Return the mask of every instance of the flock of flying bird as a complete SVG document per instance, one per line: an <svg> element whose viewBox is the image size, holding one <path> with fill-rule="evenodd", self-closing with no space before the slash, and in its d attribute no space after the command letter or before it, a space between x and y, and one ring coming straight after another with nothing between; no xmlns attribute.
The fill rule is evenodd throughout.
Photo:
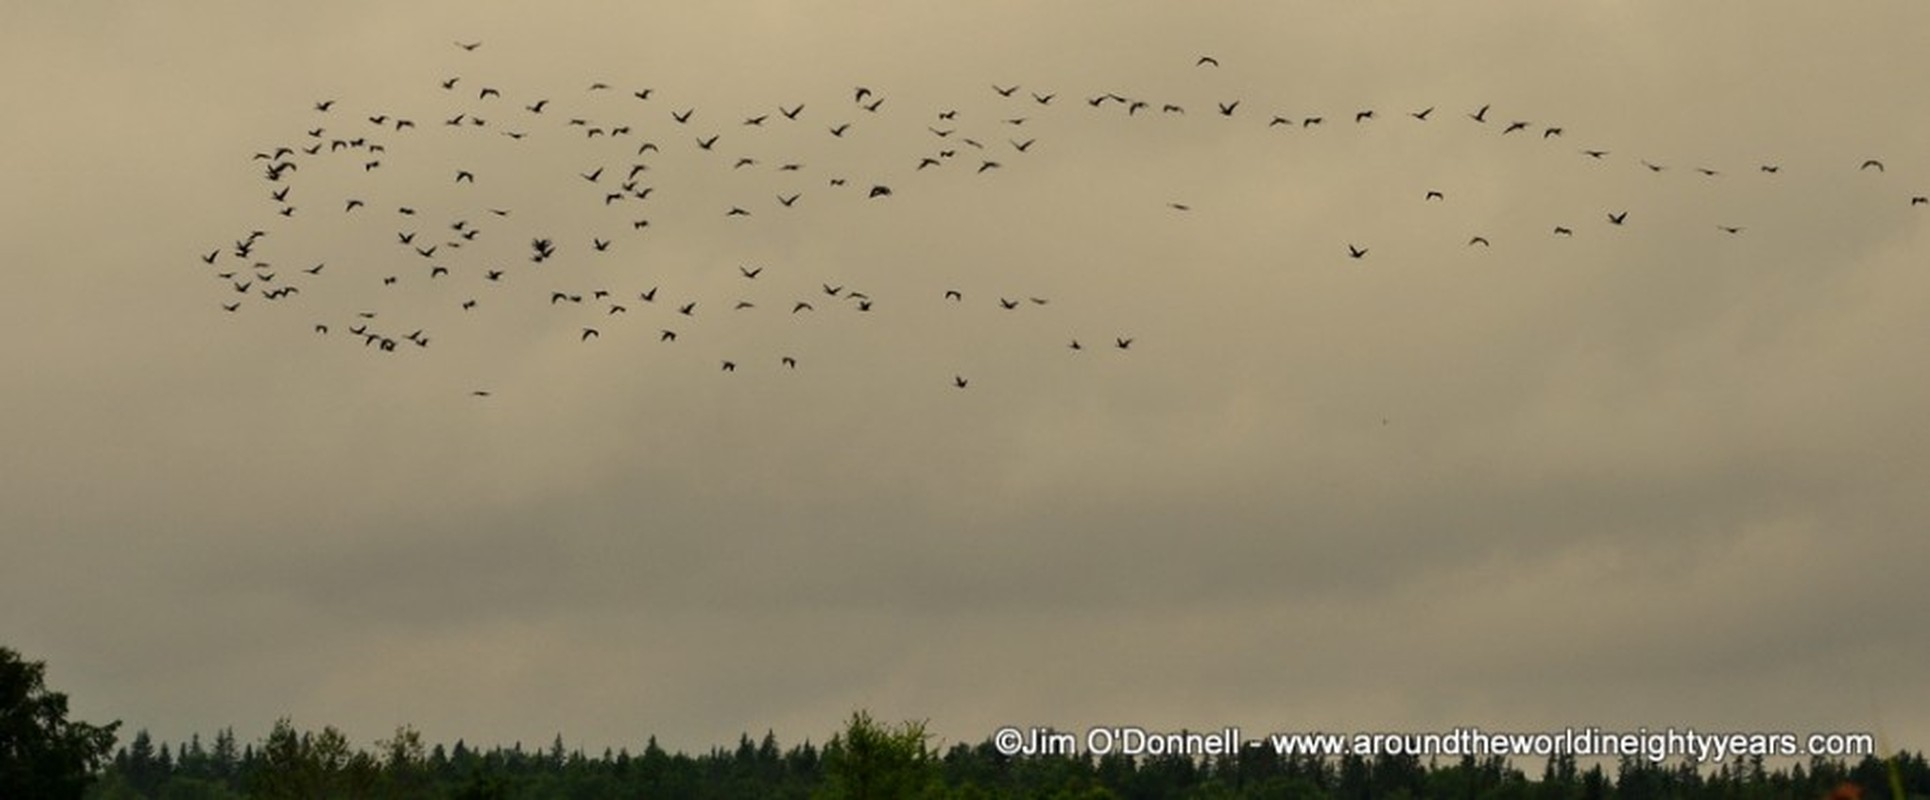
<svg viewBox="0 0 1930 800"><path fill-rule="evenodd" d="M905 189L926 191L946 180L981 180L1033 157L1039 141L1024 124L1035 115L1058 114L1069 105L1128 118L1184 116L1186 104L1106 92L1068 102L1055 93L995 82L981 100L995 111L935 108L923 122L926 147L904 155L879 154L859 135L908 103L861 85L833 103L783 102L770 109L721 117L709 108L669 103L652 88L592 83L566 98L512 94L456 73L425 87L442 107L428 118L389 109L353 109L333 98L315 102L305 136L252 154L262 169L268 220L198 256L221 287L221 310L238 314L250 305L301 309L318 336L342 336L373 353L422 352L437 338L411 307L392 308L395 298L411 305L436 302L472 315L518 296L521 308L570 313L571 338L589 345L621 331L631 317L655 309L643 337L668 345L700 334L699 319L774 309L796 322L828 313L867 314L886 299L827 274L800 281L794 270L753 263L730 264L735 291L726 299L695 292L677 294L633 268L612 276L624 253L667 220L654 212L665 197L693 201L721 185L761 185L762 195L721 203L710 213L738 225L812 205L904 202ZM476 188L541 157L509 149L499 162L454 165L438 177L393 161L404 155L430 161L439 153L462 151L448 138L417 144L434 129L515 149L560 139L576 170L558 181L583 205L559 210L557 201L523 209ZM1500 136L1556 141L1567 135L1562 127L1498 116L1490 104L1456 114L1429 107L1403 112L1410 124L1459 122L1494 127ZM1322 115L1251 115L1242 99L1215 100L1204 116L1299 132L1325 126L1377 124L1376 109L1359 109L1330 122ZM930 297L889 299L1013 313L1046 307L1052 299L1024 291L988 291L982 286L945 286ZM768 153L777 128L851 149L864 157L831 170ZM325 216L322 238L333 245L355 236L394 255L289 253L295 223ZM1131 351L1134 335L1110 330L1094 341L1063 335L1054 347L1073 354L1092 349ZM801 366L797 353L781 351L756 358L720 357L716 369L727 374L756 362L791 371ZM430 206L420 191L399 202L381 193L397 184L385 176L401 170L403 187L419 191L423 180L447 181ZM347 289L355 307L330 312L303 303L326 284L337 297ZM1367 260L1373 248L1351 240L1336 247L1336 258ZM567 223L523 224L525 218L549 219L559 215L596 229L584 234ZM772 269L792 273L784 290L762 290ZM1608 226L1630 225L1626 208L1604 211ZM688 192L664 173L698 170ZM1577 153L1596 162L1611 157L1608 149L1581 149ZM474 58L482 42L456 42L464 59ZM1492 247L1488 234L1475 232L1466 247ZM1883 162L1867 158L1855 170L1883 173ZM1725 171L1699 165L1693 174L1717 180ZM951 386L964 390L972 380L949 369ZM1218 59L1201 55L1192 68L1219 69ZM331 176L312 190L303 170ZM1446 201L1444 190L1427 189L1422 202ZM1667 164L1638 160L1650 174L1671 169ZM1741 235L1744 225L1716 224L1722 234ZM1573 225L1554 225L1550 235L1573 237ZM1907 195L1910 207L1930 207L1927 196ZM1761 163L1753 171L1776 176L1781 166ZM1172 213L1192 212L1188 203L1167 202ZM694 223L688 208L676 223Z"/></svg>

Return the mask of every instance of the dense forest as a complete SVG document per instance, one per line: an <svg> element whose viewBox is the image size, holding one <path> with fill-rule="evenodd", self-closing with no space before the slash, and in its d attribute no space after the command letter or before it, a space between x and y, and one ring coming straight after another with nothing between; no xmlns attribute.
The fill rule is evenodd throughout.
<svg viewBox="0 0 1930 800"><path fill-rule="evenodd" d="M1906 796L1930 797L1930 768L1919 753L1850 762L1821 759L1780 768L1750 759L1700 771L1685 760L1656 764L1640 758L1584 767L1571 757L1549 759L1534 775L1501 758L1466 758L1439 763L1412 757L1354 758L1279 757L1260 747L1226 758L1153 757L1001 756L990 741L935 750L921 723L880 724L861 711L825 743L782 746L772 732L695 755L667 752L650 739L638 754L616 749L590 755L568 746L560 736L541 748L424 745L418 733L404 727L369 751L352 748L339 730L302 731L283 719L261 743L239 744L230 730L175 746L156 743L142 731L118 751L87 795L92 798L516 798L1491 798L1826 798L1850 784L1868 788L1870 798L1891 796L1892 770Z"/></svg>
<svg viewBox="0 0 1930 800"><path fill-rule="evenodd" d="M1572 756L1549 757L1532 777L1521 762L1498 757L1426 760L1413 756L1283 756L1264 746L1216 757L1160 756L1002 755L992 741L938 748L922 722L882 723L859 711L821 746L806 741L784 748L773 732L694 755L664 750L652 736L636 754L626 748L591 754L568 746L560 735L540 748L428 744L413 728L402 727L370 749L356 748L339 729L303 730L284 717L263 740L241 743L230 729L178 743L157 742L143 729L117 747L119 722L99 726L67 719L67 697L44 685L44 667L0 646L0 800L110 799L213 800L224 798L798 798L1346 798L1503 798L1581 800L1604 798L1832 798L1930 798L1930 767L1921 753L1770 765L1758 756L1705 768L1681 759L1658 763L1639 758L1583 765Z"/></svg>

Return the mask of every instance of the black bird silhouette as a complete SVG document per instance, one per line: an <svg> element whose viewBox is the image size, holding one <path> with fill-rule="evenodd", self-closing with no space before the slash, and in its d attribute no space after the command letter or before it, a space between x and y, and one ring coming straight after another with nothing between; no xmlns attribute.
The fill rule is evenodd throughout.
<svg viewBox="0 0 1930 800"><path fill-rule="evenodd" d="M607 251L612 242L609 240L602 240L593 237L592 243L595 250L599 252Z"/></svg>
<svg viewBox="0 0 1930 800"><path fill-rule="evenodd" d="M526 106L527 110L533 113L541 113L550 100L546 99L541 99L530 105Z"/></svg>
<svg viewBox="0 0 1930 800"><path fill-rule="evenodd" d="M892 195L892 191L889 187L882 185L873 185L869 191L868 197L873 198Z"/></svg>
<svg viewBox="0 0 1930 800"><path fill-rule="evenodd" d="M720 137L717 135L713 135L707 139L701 138L696 139L698 145L705 150L710 150Z"/></svg>
<svg viewBox="0 0 1930 800"><path fill-rule="evenodd" d="M789 356L783 356L780 360L784 366L794 369L797 364L796 358Z"/></svg>
<svg viewBox="0 0 1930 800"><path fill-rule="evenodd" d="M455 45L466 51L473 51L480 47L482 43L481 41L467 43L456 40Z"/></svg>
<svg viewBox="0 0 1930 800"><path fill-rule="evenodd" d="M869 112L877 112L885 99L881 97L868 104L864 104L860 106Z"/></svg>
<svg viewBox="0 0 1930 800"><path fill-rule="evenodd" d="M947 290L944 294L944 298L956 301L962 301L962 294L956 290Z"/></svg>
<svg viewBox="0 0 1930 800"><path fill-rule="evenodd" d="M1484 105L1475 112L1469 115L1475 122L1486 123L1485 117L1491 105Z"/></svg>
<svg viewBox="0 0 1930 800"><path fill-rule="evenodd" d="M1240 102L1236 100L1229 103L1222 102L1217 104L1220 113L1224 116L1231 117Z"/></svg>
<svg viewBox="0 0 1930 800"><path fill-rule="evenodd" d="M1544 139L1556 136L1560 136L1563 132L1563 128L1559 127L1549 127L1544 130L1543 135Z"/></svg>
<svg viewBox="0 0 1930 800"><path fill-rule="evenodd" d="M1017 301L1000 298L998 302L1001 308L1008 310L1016 309L1019 305Z"/></svg>
<svg viewBox="0 0 1930 800"><path fill-rule="evenodd" d="M1870 159L1863 162L1858 170L1866 170L1872 167L1876 168L1880 172L1886 171L1883 163L1875 159Z"/></svg>
<svg viewBox="0 0 1930 800"><path fill-rule="evenodd" d="M800 104L794 108L787 109L780 105L779 109L783 116L789 119L795 120L804 108L804 104Z"/></svg>
<svg viewBox="0 0 1930 800"><path fill-rule="evenodd" d="M675 341L677 335L675 331L667 329L663 329L660 333L660 341L665 342L670 342Z"/></svg>
<svg viewBox="0 0 1930 800"><path fill-rule="evenodd" d="M836 137L842 137L846 131L850 127L850 123L844 123L837 126L829 128L828 129L831 134Z"/></svg>
<svg viewBox="0 0 1930 800"><path fill-rule="evenodd" d="M821 284L821 287L825 294L834 297L838 295L844 288L842 285L838 286L834 286L827 284Z"/></svg>
<svg viewBox="0 0 1930 800"><path fill-rule="evenodd" d="M679 112L672 112L673 119L678 123L682 124L687 123L694 113L694 108Z"/></svg>
<svg viewBox="0 0 1930 800"><path fill-rule="evenodd" d="M1033 99L1041 105L1049 104L1056 94L1049 94L1041 95L1037 93L1030 93Z"/></svg>
<svg viewBox="0 0 1930 800"><path fill-rule="evenodd" d="M1368 253L1368 248L1359 248L1350 243L1347 246L1350 257L1354 259L1359 259L1364 257Z"/></svg>
<svg viewBox="0 0 1930 800"><path fill-rule="evenodd" d="M1582 153L1594 159L1600 159L1609 153L1609 151L1599 150L1583 150Z"/></svg>
<svg viewBox="0 0 1930 800"><path fill-rule="evenodd" d="M1531 123L1524 121L1516 121L1510 123L1503 131L1503 135L1519 130L1525 130Z"/></svg>
<svg viewBox="0 0 1930 800"><path fill-rule="evenodd" d="M1913 196L1910 200L1910 205L1913 206L1930 204L1930 196Z"/></svg>
<svg viewBox="0 0 1930 800"><path fill-rule="evenodd" d="M442 88L446 90L452 90L456 84L461 79L458 77L452 77L441 82Z"/></svg>
<svg viewBox="0 0 1930 800"><path fill-rule="evenodd" d="M729 360L724 360L721 364L721 371L731 372L735 371L736 367L735 363Z"/></svg>
<svg viewBox="0 0 1930 800"><path fill-rule="evenodd" d="M1116 337L1115 342L1116 347L1122 350L1129 349L1132 344L1135 340L1129 337L1122 338Z"/></svg>
<svg viewBox="0 0 1930 800"><path fill-rule="evenodd" d="M1218 67L1220 64L1217 59L1211 56L1206 56L1202 55L1196 62L1196 66L1209 66Z"/></svg>
<svg viewBox="0 0 1930 800"><path fill-rule="evenodd" d="M794 194L787 196L781 194L776 197L782 205L788 207L793 205L801 195L799 194Z"/></svg>
<svg viewBox="0 0 1930 800"><path fill-rule="evenodd" d="M200 258L207 264L213 264L219 255L220 251L217 247L217 249Z"/></svg>
<svg viewBox="0 0 1930 800"><path fill-rule="evenodd" d="M237 312L241 302L237 301L229 304L222 304L222 308L226 311L231 312Z"/></svg>
<svg viewBox="0 0 1930 800"><path fill-rule="evenodd" d="M1444 200L1444 195L1442 192L1434 190L1428 190L1424 196L1424 200Z"/></svg>
<svg viewBox="0 0 1930 800"><path fill-rule="evenodd" d="M492 96L500 97L500 93L497 89L489 87L483 87L479 92L478 99L485 99Z"/></svg>
<svg viewBox="0 0 1930 800"><path fill-rule="evenodd" d="M680 314L687 316L692 316L696 305L697 304L693 301L680 306L678 310Z"/></svg>
<svg viewBox="0 0 1930 800"><path fill-rule="evenodd" d="M1426 121L1429 115L1434 111L1434 107L1431 106L1419 112L1410 112L1410 116L1418 120Z"/></svg>
<svg viewBox="0 0 1930 800"><path fill-rule="evenodd" d="M1624 223L1628 213L1626 210L1618 214L1616 213L1610 213L1607 215L1610 222L1615 225L1621 225Z"/></svg>
<svg viewBox="0 0 1930 800"><path fill-rule="evenodd" d="M1008 88L999 86L996 84L992 84L995 91L1002 96L1009 97L1020 88L1017 84Z"/></svg>
<svg viewBox="0 0 1930 800"><path fill-rule="evenodd" d="M1366 110L1357 112L1354 118L1356 123L1359 123L1374 117L1374 112L1371 110Z"/></svg>
<svg viewBox="0 0 1930 800"><path fill-rule="evenodd" d="M1730 226L1718 225L1717 228L1729 234L1738 234L1745 228L1738 226Z"/></svg>
<svg viewBox="0 0 1930 800"><path fill-rule="evenodd" d="M640 293L639 297L646 302L654 302L657 291L657 287L652 287L650 290Z"/></svg>
<svg viewBox="0 0 1930 800"><path fill-rule="evenodd" d="M726 216L749 216L750 212L740 207L733 206L726 212Z"/></svg>
<svg viewBox="0 0 1930 800"><path fill-rule="evenodd" d="M1483 246L1491 246L1489 241L1486 237L1480 236L1474 236L1468 241L1468 246L1479 244Z"/></svg>
<svg viewBox="0 0 1930 800"><path fill-rule="evenodd" d="M600 337L600 333L594 328L585 327L582 330L580 341L586 341L593 337Z"/></svg>
<svg viewBox="0 0 1930 800"><path fill-rule="evenodd" d="M968 380L961 376L955 375L953 379L953 383L955 387L961 389L966 388L968 384Z"/></svg>
<svg viewBox="0 0 1930 800"><path fill-rule="evenodd" d="M598 167L597 169L589 173L582 173L581 176L586 180L592 182L597 182L604 171L604 167Z"/></svg>
<svg viewBox="0 0 1930 800"><path fill-rule="evenodd" d="M740 266L740 272L746 279L755 279L762 272L763 268L759 267L754 269Z"/></svg>
<svg viewBox="0 0 1930 800"><path fill-rule="evenodd" d="M316 103L314 107L317 112L328 112L336 102L334 99L328 100Z"/></svg>
<svg viewBox="0 0 1930 800"><path fill-rule="evenodd" d="M1572 230L1566 227L1556 226L1553 230L1554 235L1572 236Z"/></svg>
<svg viewBox="0 0 1930 800"><path fill-rule="evenodd" d="M1083 347L1077 339L1074 339L1069 342L1068 348L1075 351L1083 350Z"/></svg>
<svg viewBox="0 0 1930 800"><path fill-rule="evenodd" d="M460 182L467 181L473 183L475 179L474 174L466 170L460 170L456 173L455 182Z"/></svg>

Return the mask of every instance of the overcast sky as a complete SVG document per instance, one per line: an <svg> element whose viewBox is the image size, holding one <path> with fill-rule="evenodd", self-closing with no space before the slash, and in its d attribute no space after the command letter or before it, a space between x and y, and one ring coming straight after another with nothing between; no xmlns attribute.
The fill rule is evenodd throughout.
<svg viewBox="0 0 1930 800"><path fill-rule="evenodd" d="M0 1L0 229L10 285L1 295L0 642L44 661L82 720L118 719L172 741L228 726L253 739L281 715L369 742L410 723L432 740L640 747L645 736L696 751L773 728L785 744L827 738L850 711L928 720L944 742L979 742L1001 724L1353 730L1660 728L1880 731L1891 746L1930 746L1927 637L1930 279L1930 194L1929 5L1901 0L1841 7L1799 2L1155 3L547 3L538 11L464 3L37 3ZM278 180L254 154L323 144ZM387 353L349 332L359 326L399 343ZM532 238L554 240L554 258L531 262Z"/></svg>

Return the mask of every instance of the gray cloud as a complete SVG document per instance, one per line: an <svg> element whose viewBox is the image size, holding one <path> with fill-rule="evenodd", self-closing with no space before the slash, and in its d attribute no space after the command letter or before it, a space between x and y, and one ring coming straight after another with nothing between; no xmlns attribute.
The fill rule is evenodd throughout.
<svg viewBox="0 0 1930 800"><path fill-rule="evenodd" d="M977 741L1000 723L1423 730L1458 725L1872 729L1919 748L1926 731L1897 711L1929 702L1916 627L1926 460L1923 296L1925 113L1911 106L1924 10L1899 3L1862 15L1785 2L1747 9L1499 2L1436 8L1083 4L642 6L585 2L537 13L465 6L153 9L91 4L15 8L0 45L0 76L20 109L0 130L10 289L0 310L0 360L14 377L0 424L0 638L49 664L83 718L120 718L170 739L229 725L255 736L284 713L370 741L407 722L438 740L670 744L699 750L749 731L823 740L852 709L929 719L947 741ZM354 194L377 216L419 205L425 232L464 212L487 229L479 253L521 267L527 231L554 234L567 254L470 318L420 281L386 295L315 280L296 311L227 314L197 255L263 226L278 271L422 269L333 207ZM294 220L276 218L252 154L385 111L418 119L373 175L305 168ZM651 159L650 233L617 237L611 268L585 252L632 213L581 205L579 172L625 159L559 127L569 113L631 122L666 151ZM595 344L576 340L598 309L552 310L550 286L700 298L695 319L635 300ZM433 330L432 350L384 359L337 340L354 312L381 305L379 322ZM435 87L446 76L504 92L489 130L531 128L533 144L448 134L441 120L475 104ZM913 169L946 108L988 146L935 173ZM693 137L718 134L761 164L733 172L690 158ZM895 186L889 202L857 203L824 185L833 173ZM860 286L879 301L871 318L837 309L818 284ZM776 214L776 165L803 163L796 215ZM740 122L802 101L809 136ZM1083 104L1105 91L1155 100L1152 120ZM1051 106L996 97L992 83L1057 94ZM887 98L877 115L852 109L858 84ZM748 224L721 214L739 201L760 203ZM519 106L546 96L557 106L540 121ZM675 324L687 340L658 348L656 329ZM994 298L1049 298L1002 312ZM1323 125L1269 128L1273 114Z"/></svg>

